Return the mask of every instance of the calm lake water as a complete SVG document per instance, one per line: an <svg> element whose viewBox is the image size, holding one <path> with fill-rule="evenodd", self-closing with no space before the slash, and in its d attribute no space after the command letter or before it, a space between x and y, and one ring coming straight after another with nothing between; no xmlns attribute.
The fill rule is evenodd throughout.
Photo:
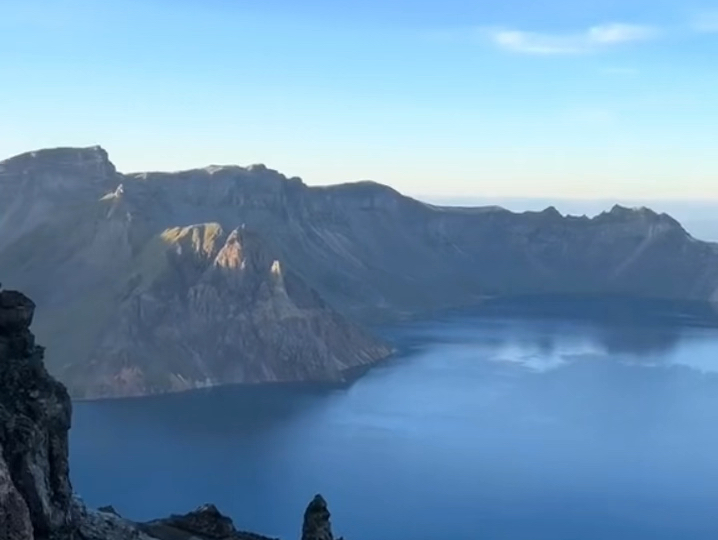
<svg viewBox="0 0 718 540"><path fill-rule="evenodd" d="M718 538L718 329L679 326L654 311L604 312L577 319L570 308L561 316L516 315L512 310L446 316L429 322L417 322L383 330L405 353L375 368L347 388L228 388L156 398L75 404L71 462L74 486L90 506L112 504L126 517L142 520L189 510L210 500L234 518L237 527L289 539L299 538L303 508L317 491L325 495L332 509L335 532L354 540L637 540Z"/></svg>

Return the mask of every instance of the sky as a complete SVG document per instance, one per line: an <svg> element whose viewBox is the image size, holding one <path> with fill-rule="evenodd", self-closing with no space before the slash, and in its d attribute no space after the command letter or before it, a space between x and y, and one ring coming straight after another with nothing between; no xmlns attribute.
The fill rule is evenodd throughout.
<svg viewBox="0 0 718 540"><path fill-rule="evenodd" d="M387 0L0 0L0 159L44 147L103 145L120 171L175 170L211 165L264 163L311 185L372 179L414 196L681 199L718 199L718 0L547 0L543 1Z"/></svg>

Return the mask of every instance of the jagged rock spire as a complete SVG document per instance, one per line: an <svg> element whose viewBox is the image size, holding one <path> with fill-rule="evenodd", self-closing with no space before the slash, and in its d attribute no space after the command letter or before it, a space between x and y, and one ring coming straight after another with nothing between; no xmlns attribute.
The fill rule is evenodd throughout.
<svg viewBox="0 0 718 540"><path fill-rule="evenodd" d="M316 495L310 503L305 511L302 532L302 540L334 540L331 528L330 517L331 515L328 509L325 499L320 495Z"/></svg>

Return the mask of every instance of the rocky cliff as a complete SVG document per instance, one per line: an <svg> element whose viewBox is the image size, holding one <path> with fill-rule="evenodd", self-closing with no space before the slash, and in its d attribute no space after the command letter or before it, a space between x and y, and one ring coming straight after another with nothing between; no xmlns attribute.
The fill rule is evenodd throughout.
<svg viewBox="0 0 718 540"><path fill-rule="evenodd" d="M238 211L231 211L233 176L227 181L219 170L217 181L201 186L192 178L180 180L189 194L185 200L167 200L163 182L118 175L102 148L45 150L0 162L0 273L6 283L26 289L39 303L37 331L50 350L48 361L51 370L66 383L74 397L87 398L138 396L225 384L307 381L342 381L352 371L388 356L392 350L333 308L286 263L271 241L273 231L247 227ZM274 199L284 182L264 186L271 194L252 193L247 204L260 206ZM212 205L219 205L233 214L233 219L194 220L212 215ZM251 178L264 170L255 168L244 174Z"/></svg>
<svg viewBox="0 0 718 540"><path fill-rule="evenodd" d="M428 313L435 310L474 304L488 297L522 294L620 295L708 303L718 301L718 245L693 239L672 217L647 210L616 207L593 218L563 216L554 209L517 214L496 207L452 208L428 205L371 182L315 188L262 166L209 168L173 173L119 174L102 148L42 150L0 162L0 275L7 284L29 292L39 305L36 332L49 347L48 365L79 397L137 395L227 383L342 379L349 369L369 365L390 352L357 325Z"/></svg>
<svg viewBox="0 0 718 540"><path fill-rule="evenodd" d="M69 395L63 386L48 375L42 362L43 348L37 345L29 329L34 313L34 304L21 293L0 290L0 502L0 538L19 539L32 538L41 539L61 540L72 536L72 494L68 473L68 431L70 427L71 407Z"/></svg>
<svg viewBox="0 0 718 540"><path fill-rule="evenodd" d="M23 294L0 290L0 540L271 540L257 534L238 531L229 517L224 516L212 505L205 505L192 512L146 523L134 523L121 517L109 507L99 510L88 509L72 491L68 463L68 433L71 421L71 401L64 386L49 376L43 365L43 348L37 345L29 329L36 305ZM310 504L305 515L302 536L303 540L333 540L326 502L318 495Z"/></svg>
<svg viewBox="0 0 718 540"><path fill-rule="evenodd" d="M389 349L373 340L368 334L333 311L294 273L285 269L279 260L272 257L259 236L242 229L226 232L217 223L164 230L159 240L139 257L122 295L116 300L108 320L109 330L99 336L86 362L74 363L62 372L73 394L79 397L132 396L234 383L341 380L347 370L369 364L389 354Z"/></svg>

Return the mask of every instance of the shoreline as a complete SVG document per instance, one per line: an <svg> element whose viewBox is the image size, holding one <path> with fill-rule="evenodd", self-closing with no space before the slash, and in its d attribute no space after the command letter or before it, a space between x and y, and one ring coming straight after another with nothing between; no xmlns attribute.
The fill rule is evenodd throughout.
<svg viewBox="0 0 718 540"><path fill-rule="evenodd" d="M335 380L276 381L227 383L219 383L208 386L129 396L116 396L81 398L72 397L73 403L81 403L128 400L159 399L189 393L215 391L219 389L243 389L252 391L285 389L302 390L320 389L325 390L349 388L374 368L382 364L410 354L419 347L419 341L405 342L392 335L397 329L409 324L433 321L443 321L458 318L473 318L486 319L519 318L553 320L563 320L606 325L663 325L670 327L718 329L718 313L713 304L707 302L615 296L581 295L519 295L488 297L478 304L419 314L389 323L378 324L368 329L377 337L389 345L391 352L373 362L348 368L340 372L342 378Z"/></svg>

